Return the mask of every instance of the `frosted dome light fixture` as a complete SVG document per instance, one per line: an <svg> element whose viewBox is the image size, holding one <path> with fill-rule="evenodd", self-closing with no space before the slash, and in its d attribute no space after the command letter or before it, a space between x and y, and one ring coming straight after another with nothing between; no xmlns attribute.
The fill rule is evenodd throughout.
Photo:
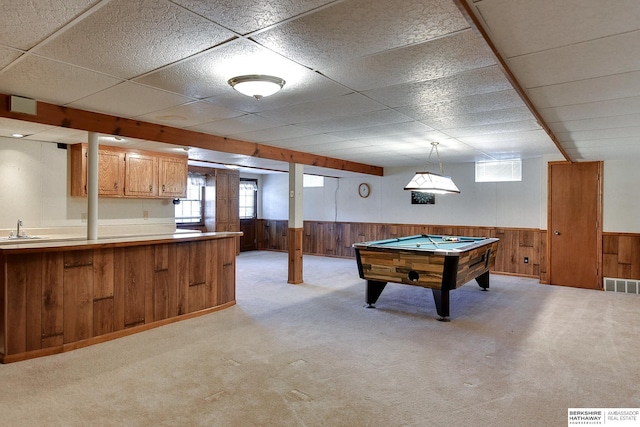
<svg viewBox="0 0 640 427"><path fill-rule="evenodd" d="M242 94L253 97L258 100L264 97L272 95L279 91L284 86L285 82L282 78L266 75L246 75L242 76L234 77L228 80L230 86Z"/></svg>

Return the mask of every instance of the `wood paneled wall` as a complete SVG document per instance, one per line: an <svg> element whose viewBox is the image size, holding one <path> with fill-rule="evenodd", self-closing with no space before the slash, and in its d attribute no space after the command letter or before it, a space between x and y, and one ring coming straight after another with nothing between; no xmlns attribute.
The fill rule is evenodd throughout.
<svg viewBox="0 0 640 427"><path fill-rule="evenodd" d="M86 250L47 251L23 254L6 254L0 257L4 279L0 280L2 319L2 339L0 343L0 361L7 362L56 353L126 335L194 315L230 305L235 302L235 270L236 236L224 238L184 242Z"/></svg>
<svg viewBox="0 0 640 427"><path fill-rule="evenodd" d="M544 283L547 279L546 268L546 231L537 229L451 226L403 224L360 223L304 221L303 249L305 254L355 258L355 252L352 243L393 238L421 234L437 234L484 237L496 237L500 240L494 272L538 278ZM287 251L287 220L258 220L258 248L265 250ZM529 263L523 262L526 256Z"/></svg>
<svg viewBox="0 0 640 427"><path fill-rule="evenodd" d="M618 233L603 233L603 277L608 277L626 279L640 279L640 234Z"/></svg>

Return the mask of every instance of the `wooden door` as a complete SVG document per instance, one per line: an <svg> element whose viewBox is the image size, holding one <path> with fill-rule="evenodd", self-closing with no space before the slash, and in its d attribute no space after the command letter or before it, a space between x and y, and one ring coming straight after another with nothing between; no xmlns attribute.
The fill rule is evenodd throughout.
<svg viewBox="0 0 640 427"><path fill-rule="evenodd" d="M551 163L549 165L548 249L549 253L549 276L551 284L593 289L602 289L601 225L602 209L602 185L601 178L602 162L568 163Z"/></svg>
<svg viewBox="0 0 640 427"><path fill-rule="evenodd" d="M251 251L257 249L256 234L256 222L255 218L244 218L240 220L240 231L244 233L240 238L240 251Z"/></svg>

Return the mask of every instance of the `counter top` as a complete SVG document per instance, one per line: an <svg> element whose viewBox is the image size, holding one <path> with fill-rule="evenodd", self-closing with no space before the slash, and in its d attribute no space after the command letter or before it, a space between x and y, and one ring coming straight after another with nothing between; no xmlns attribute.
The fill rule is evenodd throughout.
<svg viewBox="0 0 640 427"><path fill-rule="evenodd" d="M194 232L192 233L182 232L170 234L148 235L109 236L92 240L86 238L45 236L34 238L4 240L0 244L0 254L25 253L46 251L69 250L80 250L113 247L121 247L151 244L174 243L182 241L187 241L208 240L222 238L226 238L232 236L241 236L243 232Z"/></svg>

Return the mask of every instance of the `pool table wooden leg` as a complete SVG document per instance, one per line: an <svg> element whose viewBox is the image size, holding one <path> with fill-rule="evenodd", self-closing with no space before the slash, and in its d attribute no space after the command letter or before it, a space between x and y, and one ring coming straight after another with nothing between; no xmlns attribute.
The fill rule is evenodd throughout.
<svg viewBox="0 0 640 427"><path fill-rule="evenodd" d="M489 271L487 271L476 278L476 281L482 289L483 291L487 291L489 287Z"/></svg>
<svg viewBox="0 0 640 427"><path fill-rule="evenodd" d="M449 300L449 290L432 289L432 291L436 307L437 312L440 317L437 319L440 321L450 321L449 317L450 313L449 308L450 307Z"/></svg>
<svg viewBox="0 0 640 427"><path fill-rule="evenodd" d="M384 289L387 283L388 282L377 281L371 280L367 280L367 283L365 291L365 295L366 303L368 304L368 308L375 308L374 304L377 300Z"/></svg>

